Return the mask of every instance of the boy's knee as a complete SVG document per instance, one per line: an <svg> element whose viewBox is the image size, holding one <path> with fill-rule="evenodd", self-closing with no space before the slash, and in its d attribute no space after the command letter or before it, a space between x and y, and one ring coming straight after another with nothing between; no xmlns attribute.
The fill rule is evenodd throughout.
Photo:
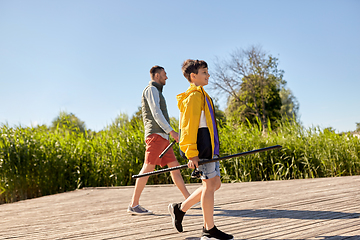
<svg viewBox="0 0 360 240"><path fill-rule="evenodd" d="M221 186L221 181L220 180L217 186L216 189L217 191Z"/></svg>
<svg viewBox="0 0 360 240"><path fill-rule="evenodd" d="M215 189L216 190L218 190L221 186L221 181L220 177L214 177L216 178Z"/></svg>
<svg viewBox="0 0 360 240"><path fill-rule="evenodd" d="M219 189L221 185L221 181L219 177L217 176L215 177L210 179L204 180L202 181L206 184L204 186L206 189L215 191Z"/></svg>

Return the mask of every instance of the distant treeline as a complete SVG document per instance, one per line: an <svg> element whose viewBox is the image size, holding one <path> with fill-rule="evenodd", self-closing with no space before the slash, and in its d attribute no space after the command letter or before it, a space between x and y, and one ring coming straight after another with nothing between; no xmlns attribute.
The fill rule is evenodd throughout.
<svg viewBox="0 0 360 240"><path fill-rule="evenodd" d="M143 163L145 147L142 120L136 116L129 120L124 114L118 122L99 132L77 131L67 125L59 125L55 128L49 128L45 126L29 127L10 127L3 124L0 129L0 203L5 203L78 189L83 187L122 186L135 184L131 176L139 173ZM294 121L282 121L274 131L269 124L266 132L257 124L240 124L236 126L224 123L219 124L219 131L221 144L220 155L228 155L279 144L284 147L280 150L276 150L242 157L221 162L222 182L277 180L356 175L360 175L360 140L349 134L340 135L328 129L322 130L318 128L305 128ZM149 184L159 184L172 183L169 173L149 177ZM191 169L181 171L186 182L198 182L190 178ZM174 144L174 150L180 163L186 163L178 153L178 144ZM171 119L174 129L178 129L176 119Z"/></svg>

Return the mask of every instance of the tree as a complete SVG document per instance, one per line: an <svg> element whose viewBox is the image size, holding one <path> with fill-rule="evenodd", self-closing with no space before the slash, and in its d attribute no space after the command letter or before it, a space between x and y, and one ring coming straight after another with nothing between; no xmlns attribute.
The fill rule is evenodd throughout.
<svg viewBox="0 0 360 240"><path fill-rule="evenodd" d="M112 123L109 127L112 128L119 128L125 126L129 123L129 118L127 114L125 113L119 113L119 114Z"/></svg>
<svg viewBox="0 0 360 240"><path fill-rule="evenodd" d="M359 132L360 132L360 122L358 123L356 123L356 131Z"/></svg>
<svg viewBox="0 0 360 240"><path fill-rule="evenodd" d="M143 118L142 113L142 107L140 106L139 105L138 110L139 111L135 112L130 121L132 122L137 121L138 121L142 122Z"/></svg>
<svg viewBox="0 0 360 240"><path fill-rule="evenodd" d="M280 91L280 95L282 104L280 112L281 112L282 117L290 119L298 120L299 104L296 98L290 89L282 88Z"/></svg>
<svg viewBox="0 0 360 240"><path fill-rule="evenodd" d="M125 113L119 113L119 114L115 119L108 127L110 129L117 129L124 128L126 129L130 127L135 127L135 128L139 127L139 125L143 126L142 117L142 110L141 105L136 112L131 116L131 118Z"/></svg>
<svg viewBox="0 0 360 240"><path fill-rule="evenodd" d="M59 116L55 118L52 122L51 128L52 130L59 129L64 129L73 132L80 132L85 133L86 129L85 123L82 121L72 113L68 113L64 111L60 111Z"/></svg>
<svg viewBox="0 0 360 240"><path fill-rule="evenodd" d="M215 111L214 115L215 115L216 121L219 125L220 126L224 126L222 125L226 123L226 117L225 112L221 110L219 105L218 100L217 98L213 98L214 111Z"/></svg>
<svg viewBox="0 0 360 240"><path fill-rule="evenodd" d="M286 103L281 98L281 90L285 88L286 82L283 78L284 71L278 68L278 59L266 54L261 47L252 46L246 50L239 49L230 55L230 60L220 62L218 59L215 63L215 70L211 74L212 76L211 81L212 89L220 93L226 93L228 100L226 111L227 118L244 122L248 120L252 123L258 123L262 125L264 132L267 128L267 122L269 119L272 125L276 124L276 120L280 119L282 114L282 102ZM290 92L284 91L283 97L291 97ZM292 112L284 108L283 112Z"/></svg>

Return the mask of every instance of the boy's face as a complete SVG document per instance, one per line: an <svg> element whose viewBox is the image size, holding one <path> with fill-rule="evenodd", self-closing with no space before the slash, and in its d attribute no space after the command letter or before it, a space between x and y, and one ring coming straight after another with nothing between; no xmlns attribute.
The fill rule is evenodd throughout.
<svg viewBox="0 0 360 240"><path fill-rule="evenodd" d="M208 82L210 75L207 68L199 68L198 70L198 74L192 73L191 74L191 82L195 84L197 86L204 86L208 84Z"/></svg>

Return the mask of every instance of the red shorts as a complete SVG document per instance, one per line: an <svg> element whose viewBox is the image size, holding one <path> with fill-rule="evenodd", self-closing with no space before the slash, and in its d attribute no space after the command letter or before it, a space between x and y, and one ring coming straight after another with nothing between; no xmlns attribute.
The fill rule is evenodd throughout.
<svg viewBox="0 0 360 240"><path fill-rule="evenodd" d="M169 140L164 139L164 138L157 134L151 134L151 135L147 137L145 141L146 143L145 160L145 164L160 165L162 168L172 162L177 161L177 160L174 153L172 148L169 149L165 155L161 158L159 158L159 156L170 143Z"/></svg>

